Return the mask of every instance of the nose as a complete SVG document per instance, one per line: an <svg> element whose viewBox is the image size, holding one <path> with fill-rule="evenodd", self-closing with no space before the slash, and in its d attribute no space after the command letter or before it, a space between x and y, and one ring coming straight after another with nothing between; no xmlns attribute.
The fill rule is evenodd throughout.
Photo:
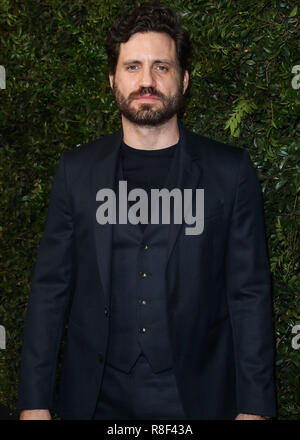
<svg viewBox="0 0 300 440"><path fill-rule="evenodd" d="M144 67L142 70L140 80L140 87L148 87L155 86L155 81L154 77L153 72L151 69L151 67Z"/></svg>

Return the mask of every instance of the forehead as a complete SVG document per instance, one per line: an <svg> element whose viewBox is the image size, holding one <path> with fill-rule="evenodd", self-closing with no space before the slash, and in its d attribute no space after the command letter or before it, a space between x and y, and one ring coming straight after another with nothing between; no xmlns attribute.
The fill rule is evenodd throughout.
<svg viewBox="0 0 300 440"><path fill-rule="evenodd" d="M124 61L128 58L140 59L141 60L149 58L151 59L157 58L157 59L161 58L168 59L171 61L176 61L176 49L175 42L167 33L159 32L150 32L142 33L138 32L131 36L129 40L125 43L120 43L120 47L119 58Z"/></svg>

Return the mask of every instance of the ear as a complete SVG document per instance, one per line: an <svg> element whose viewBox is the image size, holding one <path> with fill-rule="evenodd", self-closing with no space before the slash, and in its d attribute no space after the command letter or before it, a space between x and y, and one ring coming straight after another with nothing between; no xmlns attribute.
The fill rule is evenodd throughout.
<svg viewBox="0 0 300 440"><path fill-rule="evenodd" d="M183 81L183 85L184 89L183 88L183 92L184 94L188 86L189 82L189 74L187 70L185 70Z"/></svg>
<svg viewBox="0 0 300 440"><path fill-rule="evenodd" d="M109 74L109 77L110 87L113 88L114 75L113 74Z"/></svg>

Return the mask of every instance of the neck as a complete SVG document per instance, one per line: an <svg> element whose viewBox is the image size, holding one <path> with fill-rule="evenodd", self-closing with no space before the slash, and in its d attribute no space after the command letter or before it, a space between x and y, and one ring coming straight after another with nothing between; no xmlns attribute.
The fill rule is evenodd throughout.
<svg viewBox="0 0 300 440"><path fill-rule="evenodd" d="M161 125L157 126L140 126L131 122L122 115L123 141L130 146L137 149L146 149L153 150L166 148L175 144L179 141L179 130L177 120L177 114L168 121Z"/></svg>

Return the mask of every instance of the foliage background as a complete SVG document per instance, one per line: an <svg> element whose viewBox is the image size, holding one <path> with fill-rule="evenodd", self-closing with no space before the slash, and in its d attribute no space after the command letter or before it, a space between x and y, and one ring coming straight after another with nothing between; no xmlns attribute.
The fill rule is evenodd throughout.
<svg viewBox="0 0 300 440"><path fill-rule="evenodd" d="M16 404L20 354L23 328L31 280L38 246L43 230L53 175L61 153L120 128L121 120L109 86L103 42L115 15L143 2L139 1L69 0L0 0L0 64L6 67L6 89L0 91L1 218L0 223L1 254L0 301L0 324L6 327L7 349L0 351L0 401L13 411ZM299 89L292 88L292 67L300 64L299 45L299 11L294 0L219 1L174 0L165 2L179 9L191 35L194 52L188 96L182 120L191 130L226 143L243 147L249 151L259 177L263 194L265 219L273 287L274 321L276 340L276 376L278 400L278 418L285 419L300 419L300 350L292 349L292 327L300 322L299 231L299 142L300 122Z"/></svg>

